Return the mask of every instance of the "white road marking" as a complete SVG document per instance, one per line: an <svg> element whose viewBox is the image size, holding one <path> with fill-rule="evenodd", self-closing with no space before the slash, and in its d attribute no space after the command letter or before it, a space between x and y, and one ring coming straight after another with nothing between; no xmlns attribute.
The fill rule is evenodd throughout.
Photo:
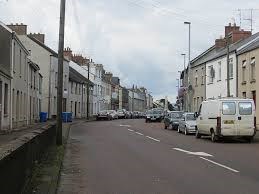
<svg viewBox="0 0 259 194"><path fill-rule="evenodd" d="M120 125L120 127L131 127L131 125Z"/></svg>
<svg viewBox="0 0 259 194"><path fill-rule="evenodd" d="M149 136L145 136L148 138L157 142L160 142L160 140L154 138Z"/></svg>
<svg viewBox="0 0 259 194"><path fill-rule="evenodd" d="M134 132L137 134L143 136L144 134L138 132Z"/></svg>
<svg viewBox="0 0 259 194"><path fill-rule="evenodd" d="M226 169L227 169L233 172L237 173L240 172L236 170L226 166L213 161L203 157L199 157L202 159L214 164Z"/></svg>
<svg viewBox="0 0 259 194"><path fill-rule="evenodd" d="M134 130L128 129L128 131L133 132L134 132Z"/></svg>
<svg viewBox="0 0 259 194"><path fill-rule="evenodd" d="M175 150L179 151L192 155L202 156L207 157L213 157L213 155L203 152L193 152L181 149L182 148L172 148Z"/></svg>

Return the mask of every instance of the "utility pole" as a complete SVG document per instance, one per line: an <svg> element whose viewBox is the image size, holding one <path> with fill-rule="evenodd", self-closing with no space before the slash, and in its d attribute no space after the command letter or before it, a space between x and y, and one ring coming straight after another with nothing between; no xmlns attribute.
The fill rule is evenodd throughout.
<svg viewBox="0 0 259 194"><path fill-rule="evenodd" d="M64 38L65 18L65 6L66 0L61 0L60 7L60 17L59 36L59 41L58 60L58 77L57 102L57 124L56 144L58 145L62 145L62 111L63 91L63 71L64 53L63 55L64 47Z"/></svg>
<svg viewBox="0 0 259 194"><path fill-rule="evenodd" d="M229 36L228 34L226 38L227 48L227 97L230 97L230 75L229 62L230 58L229 53Z"/></svg>
<svg viewBox="0 0 259 194"><path fill-rule="evenodd" d="M189 109L190 106L189 105L190 101L189 97L190 99L189 89L190 81L190 77L189 79L190 75L189 76L190 72L190 61L191 55L190 57L191 50L190 52L191 42L190 44L191 40L191 22L184 22L184 24L188 25L189 29L189 35L188 39L189 37L188 53L188 59L187 74L187 97L186 99L187 111L191 111Z"/></svg>
<svg viewBox="0 0 259 194"><path fill-rule="evenodd" d="M184 58L184 71L186 67L185 68L186 60L186 54L184 53L182 54L181 54Z"/></svg>
<svg viewBox="0 0 259 194"><path fill-rule="evenodd" d="M89 84L90 80L89 81L90 74L90 66L89 68L90 64L89 61L87 65L88 70L88 74L87 75L88 79L87 86L87 120L89 120L89 103L90 105L89 101L90 91L89 86L90 88L90 82Z"/></svg>

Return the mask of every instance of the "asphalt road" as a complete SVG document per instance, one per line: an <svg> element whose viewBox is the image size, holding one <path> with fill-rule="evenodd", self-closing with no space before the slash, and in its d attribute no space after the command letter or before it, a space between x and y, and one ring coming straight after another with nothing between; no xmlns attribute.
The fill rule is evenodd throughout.
<svg viewBox="0 0 259 194"><path fill-rule="evenodd" d="M259 142L248 143L236 141L232 141L213 143L207 138L197 139L193 136L186 136L171 130L165 130L162 123L145 123L144 120L117 120L115 121L108 121L92 122L86 123L72 127L61 174L59 192L63 194L83 193L96 194L209 194L250 194L259 193Z"/></svg>

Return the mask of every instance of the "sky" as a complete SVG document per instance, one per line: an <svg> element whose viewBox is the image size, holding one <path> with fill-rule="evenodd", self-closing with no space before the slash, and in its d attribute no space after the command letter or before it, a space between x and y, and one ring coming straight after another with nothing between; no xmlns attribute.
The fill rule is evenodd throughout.
<svg viewBox="0 0 259 194"><path fill-rule="evenodd" d="M132 87L133 84L138 87L145 86L157 100L166 96L172 102L176 101L179 71L183 70L184 62L182 53L188 53L188 26L184 24L185 20L191 22L191 60L214 44L215 40L224 34L224 26L236 22L239 26L240 22L240 17L238 9L243 9L241 12L241 27L246 30L250 30L250 23L246 19L250 18L250 13L247 9L254 8L253 15L253 34L259 30L259 11L258 2L251 0L244 1L242 0L197 0L193 1L189 0L66 0L66 9L65 47L70 47L74 53L81 54L94 60L94 62L103 64L106 71L111 72L116 76L120 77L122 85L126 87ZM58 45L59 14L60 0L0 0L0 20L6 24L15 23L22 23L28 25L28 32L35 33L45 33L46 45L57 51ZM186 66L188 61L188 54L186 59Z"/></svg>

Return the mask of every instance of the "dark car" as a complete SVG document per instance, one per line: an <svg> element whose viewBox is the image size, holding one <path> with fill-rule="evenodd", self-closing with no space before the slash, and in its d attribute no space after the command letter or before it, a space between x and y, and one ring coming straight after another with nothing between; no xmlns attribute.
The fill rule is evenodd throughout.
<svg viewBox="0 0 259 194"><path fill-rule="evenodd" d="M179 123L182 118L184 113L180 111L174 111L167 113L164 119L164 128L166 129L172 127L170 128L176 130L178 127Z"/></svg>
<svg viewBox="0 0 259 194"><path fill-rule="evenodd" d="M155 121L161 122L163 120L163 116L162 111L158 110L151 110L147 112L146 117L146 122L150 122Z"/></svg>
<svg viewBox="0 0 259 194"><path fill-rule="evenodd" d="M104 111L100 111L96 116L96 120L112 120L113 119L111 113L110 115L109 111L105 110Z"/></svg>

